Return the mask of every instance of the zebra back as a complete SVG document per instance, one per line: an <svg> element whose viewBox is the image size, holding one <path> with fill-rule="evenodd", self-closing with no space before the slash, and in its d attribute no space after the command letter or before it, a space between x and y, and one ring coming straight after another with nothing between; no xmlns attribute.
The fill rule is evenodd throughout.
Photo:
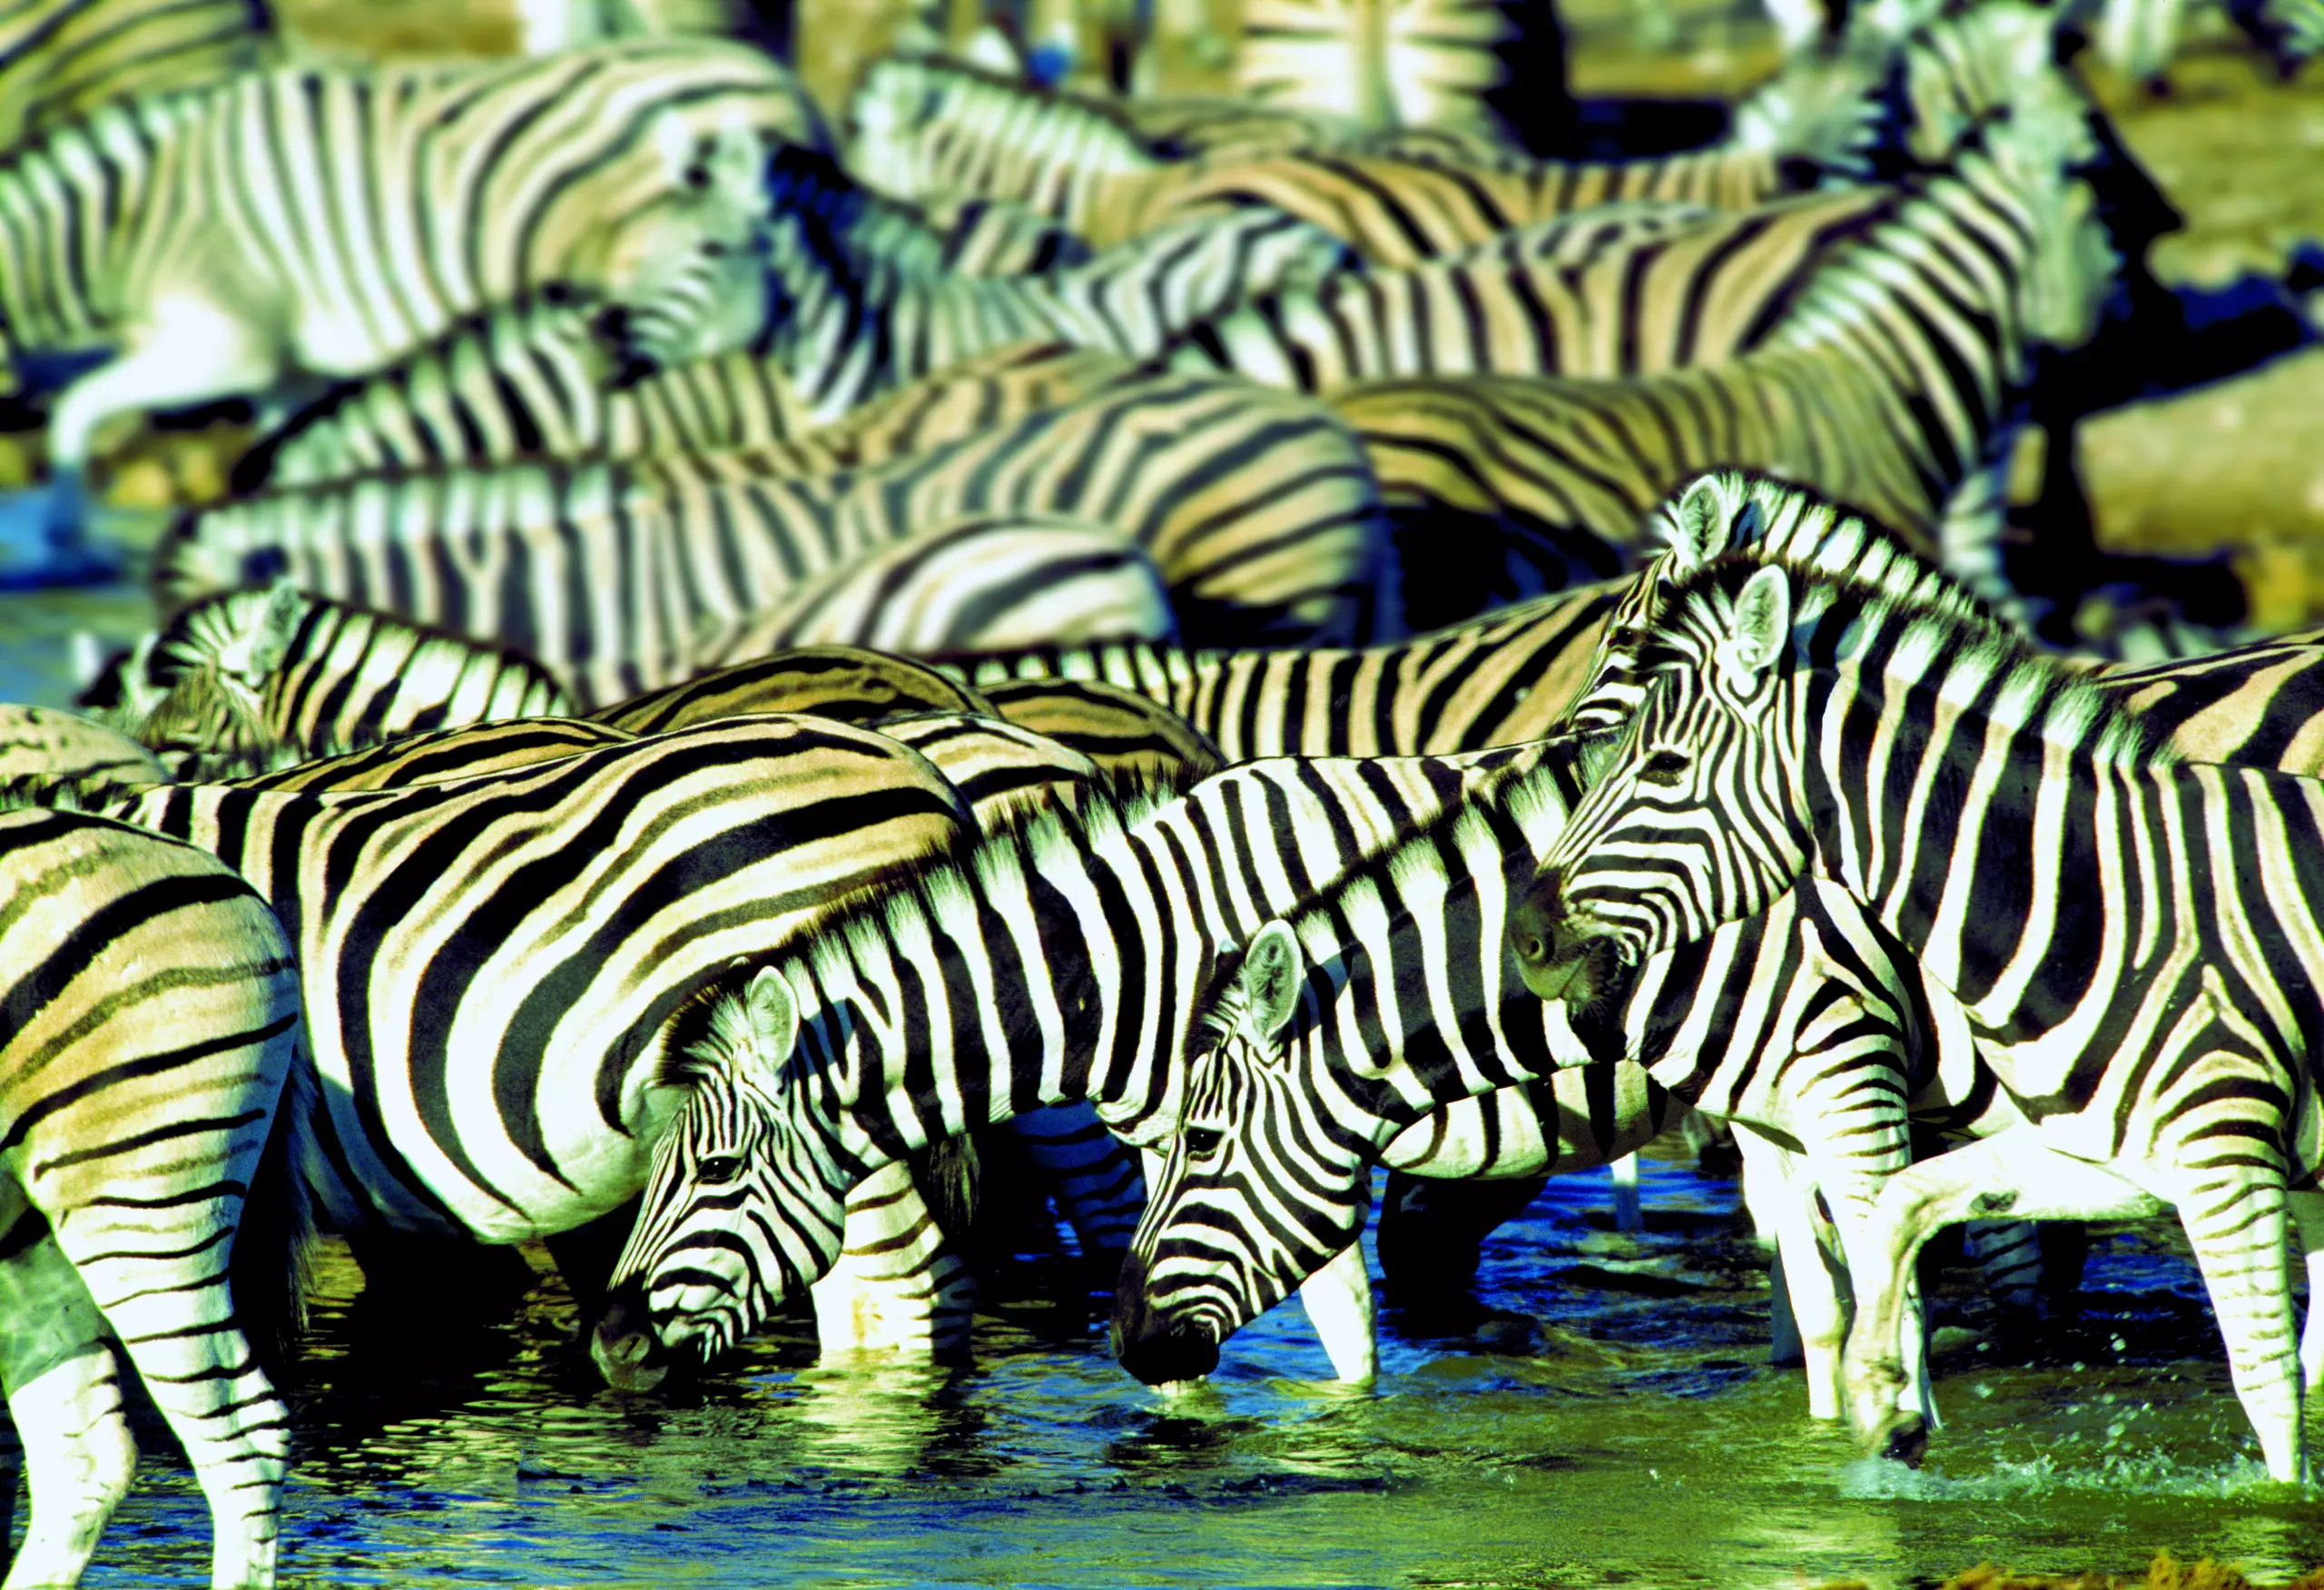
<svg viewBox="0 0 2324 1590"><path fill-rule="evenodd" d="M0 780L31 776L65 780L94 777L124 784L167 782L172 775L146 746L94 717L43 706L0 704Z"/></svg>
<svg viewBox="0 0 2324 1590"><path fill-rule="evenodd" d="M1105 205L1118 179L1152 170L1157 163L1134 132L1105 106L1033 92L964 65L920 58L890 57L873 64L850 102L847 117L847 162L867 185L898 199L921 202L942 196L1000 199L1029 205L1078 230Z"/></svg>
<svg viewBox="0 0 2324 1590"><path fill-rule="evenodd" d="M524 305L497 307L385 370L335 387L256 443L233 471L236 493L342 479L365 473L505 463L530 458L573 459L743 447L791 439L809 426L804 409L781 371L755 354L737 351L655 369L630 333L631 311L554 290Z"/></svg>
<svg viewBox="0 0 2324 1590"><path fill-rule="evenodd" d="M1166 640L1176 636L1176 617L1157 569L1137 548L1110 528L1070 518L982 515L929 528L893 547L852 561L804 584L719 637L699 639L694 652L697 667L714 667L788 647L815 644L849 645L915 655L1001 649L1052 639L1073 641L1124 637Z"/></svg>
<svg viewBox="0 0 2324 1590"><path fill-rule="evenodd" d="M1220 770L1226 760L1209 738L1168 708L1131 689L1099 679L1011 679L984 684L982 692L1000 716L1073 748L1105 772L1187 784Z"/></svg>
<svg viewBox="0 0 2324 1590"><path fill-rule="evenodd" d="M982 830L990 830L1018 809L1074 804L1078 790L1097 781L1100 771L1088 756L1029 728L983 715L955 713L902 714L880 720L879 732L921 753L955 786Z"/></svg>
<svg viewBox="0 0 2324 1590"><path fill-rule="evenodd" d="M260 66L271 44L271 20L264 0L31 0L0 19L0 149L19 143L111 101L200 89Z"/></svg>
<svg viewBox="0 0 2324 1590"><path fill-rule="evenodd" d="M1175 340L1171 356L1176 368L1226 370L1274 386L1323 393L1364 380L1479 374L1610 376L1641 373L1731 358L1768 337L1817 273L1893 218L1908 195L1896 189L1861 188L1786 198L1742 212L1659 204L1625 205L1515 231L1448 258L1338 277L1309 291L1289 290L1257 296Z"/></svg>
<svg viewBox="0 0 2324 1590"><path fill-rule="evenodd" d="M497 774L636 738L622 730L586 720L557 717L524 717L461 726L403 736L389 744L230 778L237 787L252 790L317 793L399 788Z"/></svg>
<svg viewBox="0 0 2324 1590"><path fill-rule="evenodd" d="M1551 732L1585 679L1609 618L1632 587L1624 579L1517 603L1476 620L1397 643L1357 650L1324 648L1201 651L1125 644L949 659L942 666L988 691L1010 680L1098 680L1136 692L1167 708L1216 746L1230 764L1258 757L1443 755L1541 739Z"/></svg>
<svg viewBox="0 0 2324 1590"><path fill-rule="evenodd" d="M846 646L817 646L788 649L751 662L737 664L602 708L591 719L633 735L651 735L740 715L776 712L803 713L865 725L913 711L999 716L980 691L950 679L931 667L907 658Z"/></svg>

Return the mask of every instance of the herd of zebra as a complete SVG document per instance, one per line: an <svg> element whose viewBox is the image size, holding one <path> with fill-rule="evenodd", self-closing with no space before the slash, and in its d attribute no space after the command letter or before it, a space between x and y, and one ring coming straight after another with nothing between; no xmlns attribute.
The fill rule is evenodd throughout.
<svg viewBox="0 0 2324 1590"><path fill-rule="evenodd" d="M1810 1411L1917 1462L1933 1417L1913 1259L1936 1227L1977 1219L1992 1287L2024 1299L2028 1222L2180 1210L2272 1476L2302 1476L2301 1395L2324 1375L2319 1310L2294 1348L2289 1245L2324 1284L2318 929L2324 642L2156 627L2146 660L2039 651L2023 636L2073 600L2015 579L2000 482L2053 357L2122 334L2108 315L2166 211L2073 72L2067 18L2026 0L1867 8L1799 45L1709 149L1603 161L1522 153L1476 115L1400 116L1384 86L1350 110L1047 89L921 51L878 60L837 117L755 44L646 27L503 62L374 65L286 59L242 0L37 0L0 12L0 353L44 418L50 479L0 523L26 581L115 573L84 480L121 418L239 397L261 421L226 499L180 513L152 557L161 627L93 669L76 711L0 710L0 1374L31 1475L32 1513L7 1586L76 1583L133 1467L115 1348L182 1440L213 1515L215 1585L271 1584L289 1423L261 1360L294 1337L310 1236L342 1236L374 1286L424 1286L430 1252L544 1239L608 1383L647 1391L810 1294L825 1348L964 1353L976 1295L959 1238L988 1163L1025 1168L1115 1286L1114 1348L1148 1382L1206 1374L1235 1328L1298 1289L1343 1376L1373 1374L1373 1289L1356 1243L1384 1162L1383 1231L1474 1233L1551 1174L1609 1165L1689 1121L1731 1125L1774 1249ZM1476 65L1507 41L1423 32L1416 48ZM1378 17L1354 1L1304 7L1376 43ZM1964 1145L1914 1162L1914 1129Z"/></svg>

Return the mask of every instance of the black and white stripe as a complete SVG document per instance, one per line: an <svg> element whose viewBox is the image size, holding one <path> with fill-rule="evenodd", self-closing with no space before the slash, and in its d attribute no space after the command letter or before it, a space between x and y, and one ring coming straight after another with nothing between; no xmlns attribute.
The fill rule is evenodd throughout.
<svg viewBox="0 0 2324 1590"><path fill-rule="evenodd" d="M0 814L0 868L8 905L0 917L0 962L10 989L0 1063L0 1368L31 1488L32 1516L8 1574L15 1584L77 1584L108 1515L128 1488L135 1458L114 1350L125 1356L186 1453L212 1508L213 1584L261 1586L274 1583L278 1513L289 1448L288 1416L256 1353L299 1321L308 1208L300 1183L311 1095L293 950L262 897L207 854L120 824L69 813L13 808Z"/></svg>

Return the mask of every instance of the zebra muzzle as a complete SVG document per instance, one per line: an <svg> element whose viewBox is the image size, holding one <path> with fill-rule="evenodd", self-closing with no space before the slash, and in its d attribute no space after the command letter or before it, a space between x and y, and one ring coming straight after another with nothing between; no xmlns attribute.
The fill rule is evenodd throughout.
<svg viewBox="0 0 2324 1590"><path fill-rule="evenodd" d="M672 1360L656 1338L642 1289L626 1284L608 1295L590 1334L590 1354L608 1385L617 1390L640 1392L655 1390L668 1375Z"/></svg>
<svg viewBox="0 0 2324 1590"><path fill-rule="evenodd" d="M1506 936L1526 988L1543 1001L1576 1005L1588 1003L1611 979L1614 957L1610 941L1579 936L1565 909L1555 874L1546 874L1512 906Z"/></svg>
<svg viewBox="0 0 2324 1590"><path fill-rule="evenodd" d="M1118 1284L1108 1338L1118 1361L1126 1370L1147 1386L1196 1379L1211 1372L1218 1361L1218 1345L1207 1336L1152 1308L1147 1294L1147 1266L1134 1250L1125 1260Z"/></svg>

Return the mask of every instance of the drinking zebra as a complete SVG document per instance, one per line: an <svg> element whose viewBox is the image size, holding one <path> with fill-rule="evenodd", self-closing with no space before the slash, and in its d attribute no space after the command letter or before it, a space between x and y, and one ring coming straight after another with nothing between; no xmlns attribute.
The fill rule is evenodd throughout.
<svg viewBox="0 0 2324 1590"><path fill-rule="evenodd" d="M1650 688L1623 748L1575 814L1510 927L1527 983L1544 997L1579 1004L1620 986L1646 957L1752 914L1806 877L1850 896L1957 999L1989 1066L2037 1120L1893 1179L1877 1204L1876 1292L1860 1289L1847 1373L1851 1416L1870 1440L1909 1457L1926 1439L1915 1416L1893 1408L1893 1337L1905 1268L1930 1230L1973 1214L2095 1218L2176 1208L2211 1291L2238 1392L2274 1478L2303 1478L2302 1387L2324 1377L2324 1332L2312 1314L2304 1353L2296 1348L2285 1250L2295 1226L2313 1279L2324 1278L2324 1118L2311 1045L2324 1032L2318 998L2324 785L2272 770L2181 763L2157 731L2063 667L1985 627L1900 606L1844 583L1748 560L1715 564L1671 591L1638 649Z"/></svg>
<svg viewBox="0 0 2324 1590"><path fill-rule="evenodd" d="M315 1117L320 1160L310 1169L320 1220L356 1246L420 1240L507 1243L538 1236L578 1250L577 1230L621 1208L643 1185L646 1150L675 1101L651 1084L651 1037L700 983L737 956L773 946L839 895L953 835L970 819L958 794L924 756L883 736L822 719L770 716L691 728L565 755L486 778L336 794L192 784L80 796L80 802L210 849L270 900L295 943L323 1105ZM576 1290L588 1295L598 1279L583 1272Z"/></svg>
<svg viewBox="0 0 2324 1590"><path fill-rule="evenodd" d="M300 1177L314 1154L305 1126L311 1094L292 947L261 896L197 848L103 819L10 805L0 815L0 962L11 988L0 1053L0 1377L25 1459L33 1511L6 1580L12 1585L76 1585L136 1462L113 1349L117 1343L187 1454L212 1516L214 1586L271 1585L288 1447L288 1416L259 1358L300 1317L308 1211Z"/></svg>
<svg viewBox="0 0 2324 1590"><path fill-rule="evenodd" d="M595 1350L610 1373L643 1372L670 1348L704 1352L738 1339L830 1262L846 1189L877 1167L987 1120L1085 1096L1126 1141L1151 1141L1174 1118L1178 1053L1194 985L1266 913L1306 893L1414 816L1439 809L1480 772L1457 759L1380 760L1288 759L1234 767L1166 805L1098 803L989 836L859 901L806 943L726 975L704 999L724 1001L736 1032L754 1022L768 1035L750 1052L706 1067L667 1055L693 1099L656 1151L654 1179L622 1261L613 1304L626 1328L601 1333ZM1606 1162L1641 1145L1668 1121L1668 1098L1636 1075L1594 1100L1579 1083L1557 1103L1585 1127L1553 1149L1563 1168ZM1471 1146L1423 1130L1391 1160L1412 1169Z"/></svg>

